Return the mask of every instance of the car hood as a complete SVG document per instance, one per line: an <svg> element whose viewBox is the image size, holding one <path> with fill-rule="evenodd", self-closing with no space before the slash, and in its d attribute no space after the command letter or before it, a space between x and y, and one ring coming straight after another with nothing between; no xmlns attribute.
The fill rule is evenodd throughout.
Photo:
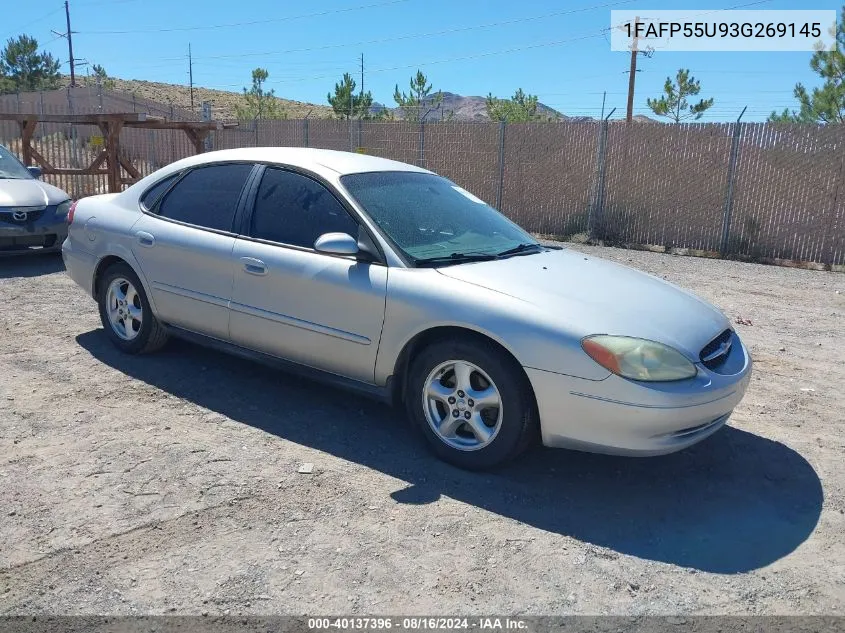
<svg viewBox="0 0 845 633"><path fill-rule="evenodd" d="M567 333L581 337L591 334L611 334L631 336L662 342L680 351L693 361L697 361L701 349L731 324L717 308L688 292L663 280L631 268L569 250L550 250L543 253L437 268L441 274L528 302Z"/></svg>
<svg viewBox="0 0 845 633"><path fill-rule="evenodd" d="M0 208L7 207L28 207L43 208L48 205L55 205L69 199L68 194L56 187L36 179L0 179Z"/></svg>

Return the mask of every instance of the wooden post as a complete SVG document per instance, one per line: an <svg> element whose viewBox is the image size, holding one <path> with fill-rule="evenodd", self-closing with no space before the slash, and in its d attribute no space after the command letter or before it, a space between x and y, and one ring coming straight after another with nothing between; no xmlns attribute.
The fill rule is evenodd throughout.
<svg viewBox="0 0 845 633"><path fill-rule="evenodd" d="M207 129L192 129L187 127L183 129L194 146L196 153L199 154L204 153L205 149L205 140L211 131Z"/></svg>
<svg viewBox="0 0 845 633"><path fill-rule="evenodd" d="M37 120L34 118L28 118L20 122L21 127L23 163L27 166L32 166L32 148L31 143L37 124Z"/></svg>
<svg viewBox="0 0 845 633"><path fill-rule="evenodd" d="M629 81L627 103L626 121L630 123L632 121L634 100L635 80L637 70L638 38L638 34L636 29L639 22L638 15L635 19L635 29L632 46L629 75Z"/></svg>
<svg viewBox="0 0 845 633"><path fill-rule="evenodd" d="M172 130L183 130L198 154L207 150L206 143L212 131L229 127L219 122L209 121L170 121L154 117L149 117L144 113L96 114L46 114L0 113L0 121L14 121L20 128L22 143L22 158L26 166L39 165L44 175L90 175L107 177L108 192L119 193L123 186L135 182L141 178L141 174L128 155L120 153L120 135L123 128L148 129L152 135L155 129ZM99 128L103 136L103 149L88 166L66 167L55 167L50 160L58 157L50 154L43 156L31 145L36 128L39 122L52 123L66 123L70 125L91 125Z"/></svg>
<svg viewBox="0 0 845 633"><path fill-rule="evenodd" d="M123 120L119 117L108 117L99 124L105 138L105 147L106 151L108 188L110 193L119 193L121 190L121 183L119 153L119 138L120 132L123 126Z"/></svg>

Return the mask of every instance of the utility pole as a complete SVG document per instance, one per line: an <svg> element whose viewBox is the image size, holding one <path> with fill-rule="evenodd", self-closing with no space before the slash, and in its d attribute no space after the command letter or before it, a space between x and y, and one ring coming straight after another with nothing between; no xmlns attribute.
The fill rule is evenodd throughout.
<svg viewBox="0 0 845 633"><path fill-rule="evenodd" d="M188 52L189 54L189 75L190 97L190 105L191 111L193 111L194 105L193 77L192 76L192 62L191 43L189 42Z"/></svg>
<svg viewBox="0 0 845 633"><path fill-rule="evenodd" d="M362 52L361 57L361 90L361 95L363 98L364 90L364 55Z"/></svg>
<svg viewBox="0 0 845 633"><path fill-rule="evenodd" d="M67 30L65 34L57 33L53 31L58 36L67 38L69 51L70 79L71 79L70 86L75 88L75 63L72 45L72 34L69 9L69 4L68 0L65 0L64 4L66 16L66 22Z"/></svg>
<svg viewBox="0 0 845 633"><path fill-rule="evenodd" d="M628 90L626 122L631 122L633 115L634 92L635 88L635 81L638 50L638 35L636 27L639 23L639 18L638 15L635 19L635 27L631 53L629 83Z"/></svg>

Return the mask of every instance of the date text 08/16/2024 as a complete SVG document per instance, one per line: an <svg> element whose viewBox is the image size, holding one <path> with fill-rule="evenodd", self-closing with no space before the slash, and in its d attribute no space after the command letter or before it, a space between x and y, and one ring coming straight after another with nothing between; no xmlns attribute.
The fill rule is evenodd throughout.
<svg viewBox="0 0 845 633"><path fill-rule="evenodd" d="M528 625L525 621L517 618L501 617L424 617L419 616L398 618L388 617L363 617L309 618L307 624L308 628L313 631L334 630L364 630L369 631L390 630L394 629L402 631L425 630L483 630L487 631L526 630Z"/></svg>

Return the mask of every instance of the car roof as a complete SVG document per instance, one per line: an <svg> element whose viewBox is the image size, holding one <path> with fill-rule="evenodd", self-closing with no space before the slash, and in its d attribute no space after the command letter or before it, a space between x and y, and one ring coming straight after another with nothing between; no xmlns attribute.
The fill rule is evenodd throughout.
<svg viewBox="0 0 845 633"><path fill-rule="evenodd" d="M241 161L251 161L265 163L273 163L301 168L316 172L328 170L340 175L379 171L402 171L430 173L426 170L410 164L364 154L324 149L295 147L249 147L210 152L187 158L177 162L180 168L214 162Z"/></svg>
<svg viewBox="0 0 845 633"><path fill-rule="evenodd" d="M137 200L148 187L171 174L192 167L223 162L249 162L275 164L303 169L325 178L332 180L347 174L386 171L394 172L398 171L422 173L433 173L422 168L402 162L356 153L323 149L295 147L248 147L207 152L176 161L141 179L118 195L125 200Z"/></svg>

